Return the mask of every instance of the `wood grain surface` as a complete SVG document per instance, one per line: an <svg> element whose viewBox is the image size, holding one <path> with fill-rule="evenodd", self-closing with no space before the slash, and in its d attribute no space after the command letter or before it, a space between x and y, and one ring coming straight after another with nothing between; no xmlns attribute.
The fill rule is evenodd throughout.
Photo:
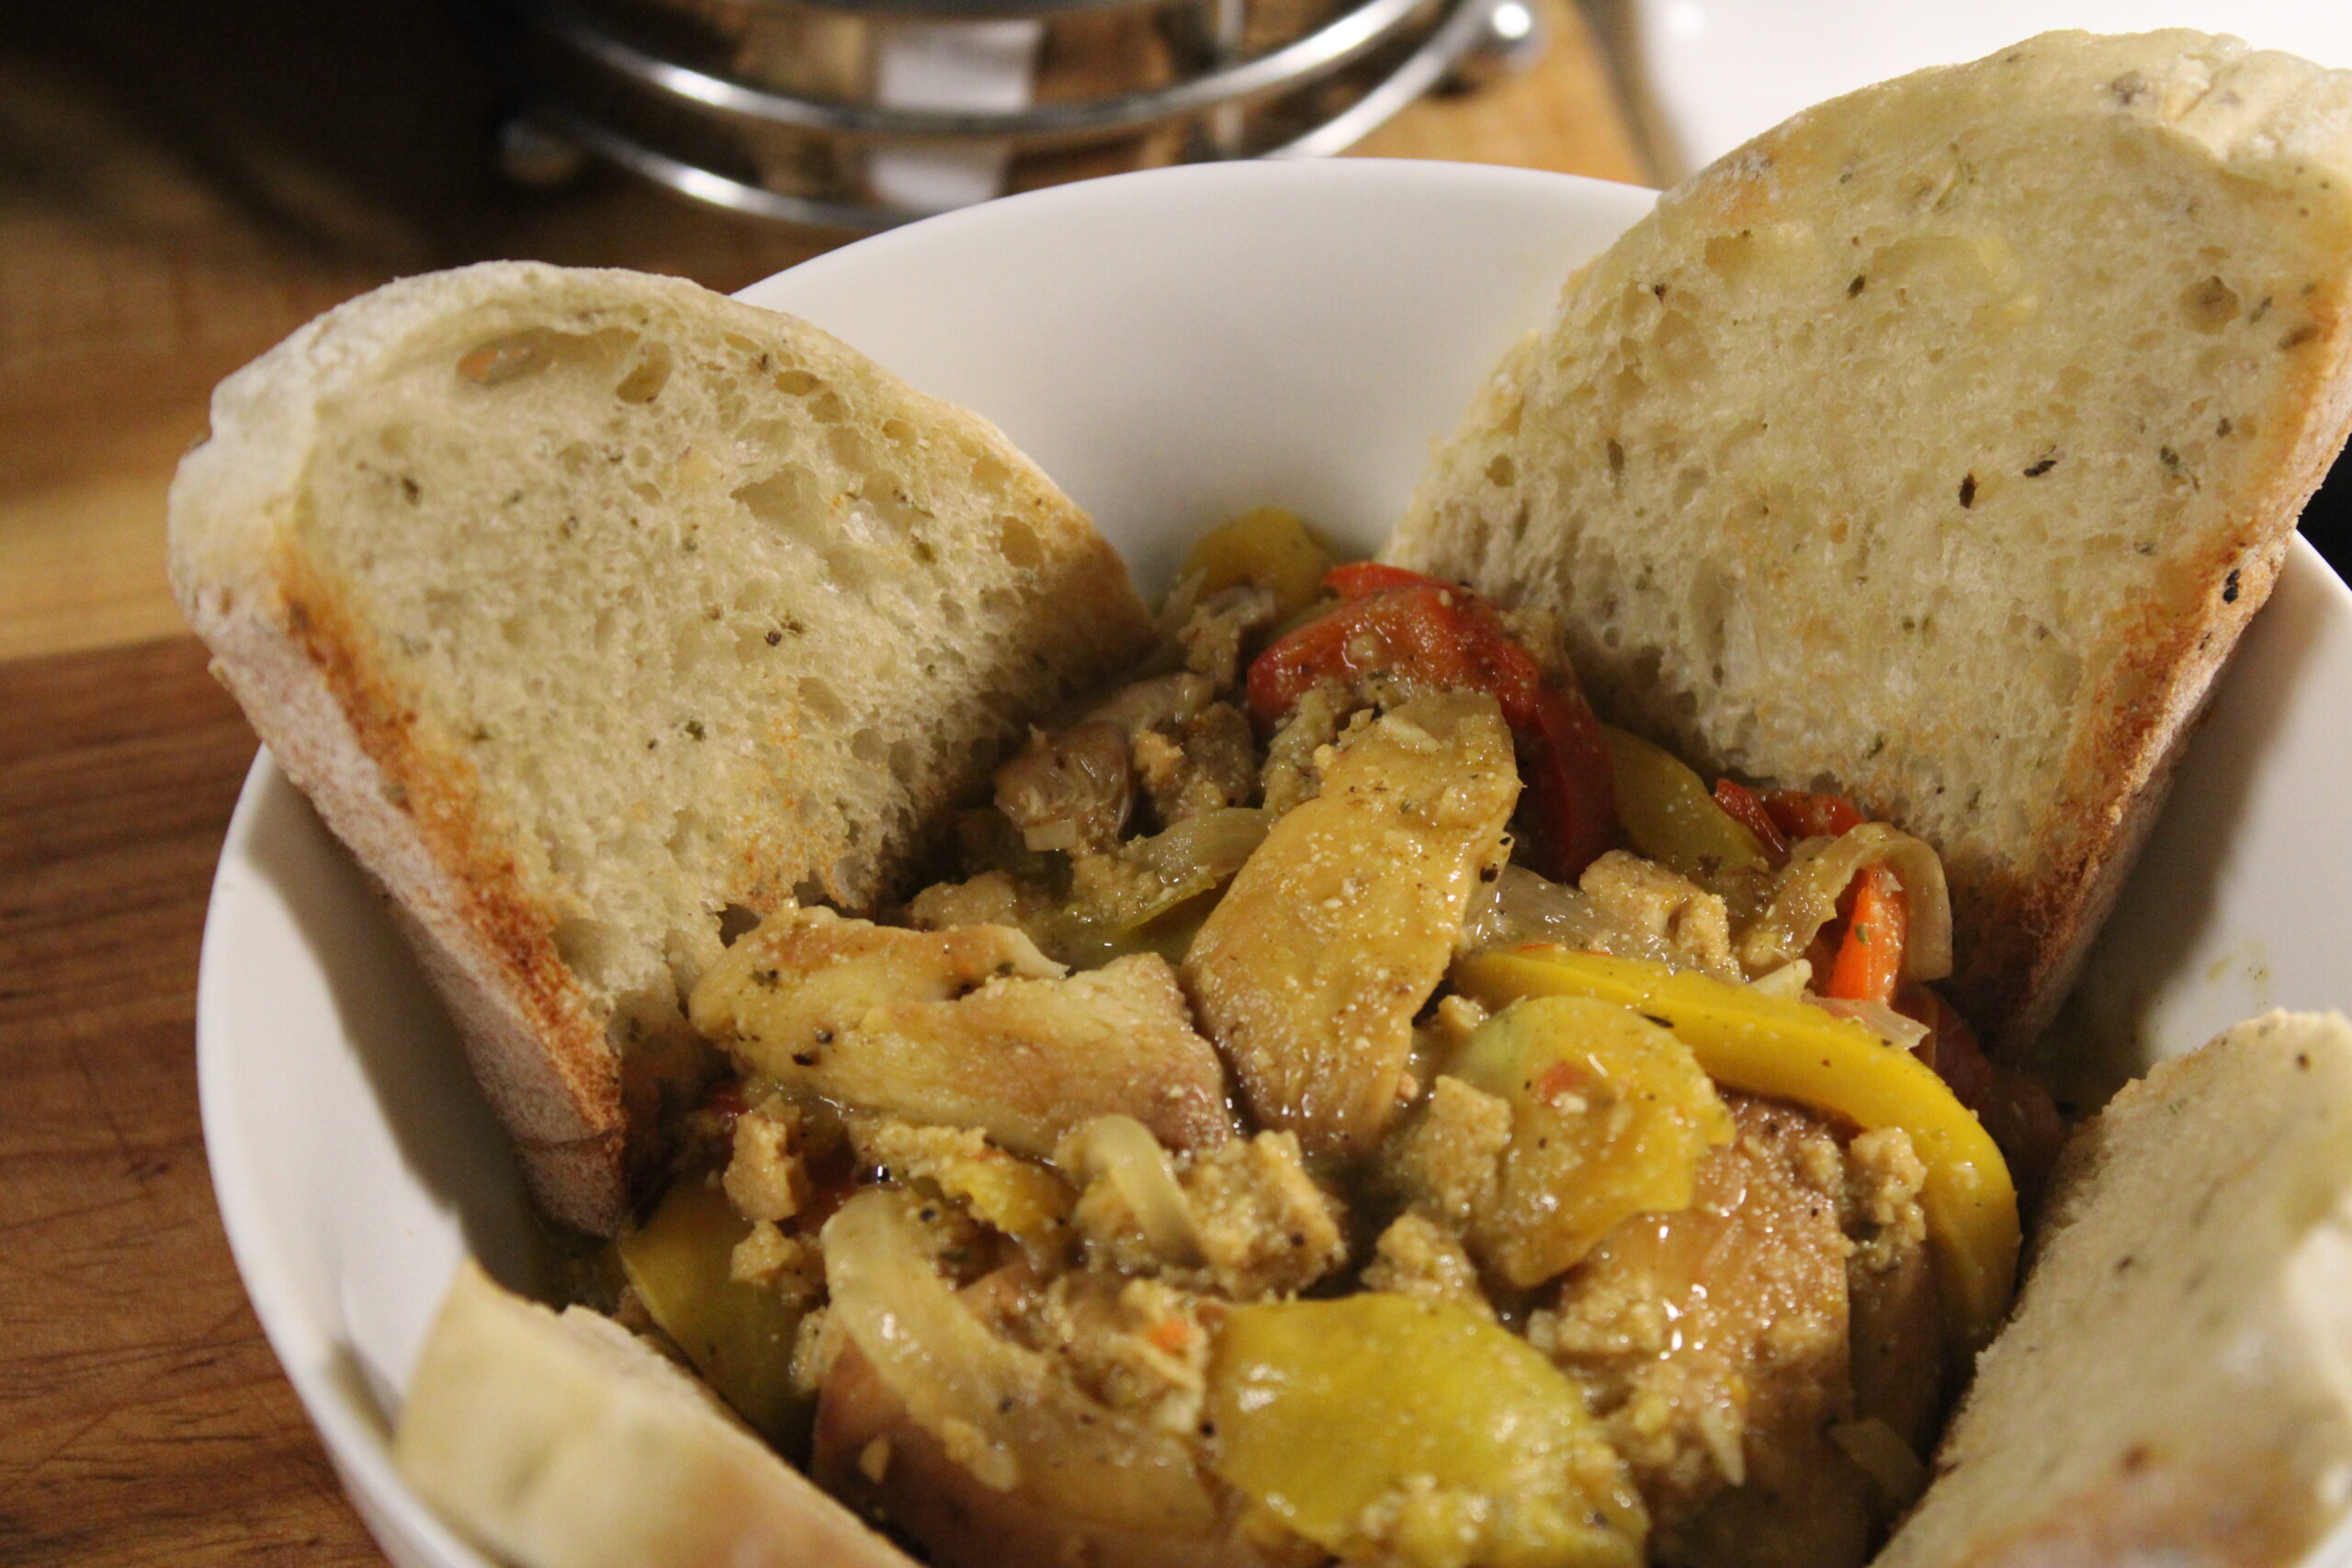
<svg viewBox="0 0 2352 1568"><path fill-rule="evenodd" d="M323 6L308 0L111 0L107 6L0 6L0 1561L13 1565L379 1562L253 1319L215 1214L198 1124L192 1041L196 966L209 874L254 740L172 608L161 567L164 487L220 378L325 307L395 275L496 255L645 267L737 288L838 241L731 219L609 175L549 196L523 196L493 178L483 152L498 94L438 0ZM1535 71L1475 95L1418 105L1364 146L1369 154L1498 161L1632 180L1639 172L1588 38L1564 0L1542 0L1555 42Z"/></svg>
<svg viewBox="0 0 2352 1568"><path fill-rule="evenodd" d="M376 1560L252 1314L227 1252L206 1171L193 1073L194 979L206 897L222 832L255 740L188 637L0 665L0 1562L321 1564Z"/></svg>

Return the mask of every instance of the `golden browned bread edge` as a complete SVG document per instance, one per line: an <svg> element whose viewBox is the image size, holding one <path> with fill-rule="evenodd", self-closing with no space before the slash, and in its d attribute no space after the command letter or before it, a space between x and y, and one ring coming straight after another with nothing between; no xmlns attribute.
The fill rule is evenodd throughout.
<svg viewBox="0 0 2352 1568"><path fill-rule="evenodd" d="M515 1143L532 1194L553 1218L591 1233L614 1229L626 1213L625 1127L616 1063L552 944L553 916L499 882L497 863L472 848L465 827L466 781L462 761L413 745L406 714L371 673L331 594L295 568L284 576L187 599L183 607L213 654L212 671L237 700L281 769L381 888L399 928L453 1016L478 1081ZM272 606L249 602L262 593L283 596Z"/></svg>
<svg viewBox="0 0 2352 1568"><path fill-rule="evenodd" d="M1984 1354L1936 1456L1937 1479L1881 1553L1883 1568L2287 1568L2304 1560L2344 1516L2342 1481L2352 1457L2352 1396L2340 1373L2351 1337L2343 1291L2352 1224L2352 1028L2341 1014L2272 1010L2226 1030L2199 1049L2158 1063L2069 1137L2043 1203L2016 1314ZM1999 1466L2026 1443L2031 1476L2056 1431L2066 1457L2089 1456L2079 1478L2030 1497ZM2154 1314L2187 1331L2191 1355L2131 1335ZM2127 1409L2085 1398L2085 1369L2101 1364Z"/></svg>
<svg viewBox="0 0 2352 1568"><path fill-rule="evenodd" d="M2050 855L2044 874L1951 866L1957 967L1949 986L1955 1001L2006 1059L2020 1059L2049 1026L2153 828L2175 771L2231 650L2277 580L2302 508L2352 429L2352 310L2340 272L2310 302L2321 333L2297 365L2299 416L2268 423L2255 438L2264 456L2251 467L2267 475L2193 567L2195 614L2168 616L2152 606L2131 633L2116 675L2082 705L2086 716L2066 739L2068 788L2035 831ZM1803 149L1844 100L1830 100L1765 131L1661 197L1660 212L1676 204L1710 212L1709 225L1729 232L1771 220L1760 183L1719 173L1806 163ZM1491 429L1535 375L1551 322L1512 347L1476 396L1460 430ZM2284 142L2308 127L2243 123L2208 149L2221 177L2246 178L2230 161L2267 137ZM1400 558L1393 545L1382 554L1429 570L1464 570L1457 546L1432 524ZM2206 36L2177 30L2121 39L2050 33L2031 43L2177 47ZM1859 773L1839 782L1868 811L1885 811L1876 783ZM2013 51L2000 51L1983 61L1917 73L1920 80L1974 71ZM1607 254L1569 275L1559 298L1570 300ZM1440 469L1431 468L1413 503L1418 514ZM1856 98L1901 85L1900 79L1861 89ZM2264 155L2284 163L2294 151L2274 146ZM2308 106L2291 101L2269 107L2298 113ZM2317 79L2318 67L2290 62Z"/></svg>
<svg viewBox="0 0 2352 1568"><path fill-rule="evenodd" d="M2052 1515L2024 1525L1950 1564L1948 1568L2289 1568L2301 1558L2312 1535L2307 1490L2282 1483L2279 1454L2249 1451L2231 1472L2185 1475L2170 1469L2125 1470L2075 1496Z"/></svg>

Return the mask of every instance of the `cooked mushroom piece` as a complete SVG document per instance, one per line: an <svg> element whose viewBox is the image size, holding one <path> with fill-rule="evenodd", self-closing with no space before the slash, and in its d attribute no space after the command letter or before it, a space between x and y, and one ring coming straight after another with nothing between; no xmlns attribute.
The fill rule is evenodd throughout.
<svg viewBox="0 0 2352 1568"><path fill-rule="evenodd" d="M1114 848L1132 809L1133 789L1127 733L1115 722L1088 721L1052 737L1035 732L1026 749L997 769L994 778L996 807L1018 829L1028 850L1093 852Z"/></svg>

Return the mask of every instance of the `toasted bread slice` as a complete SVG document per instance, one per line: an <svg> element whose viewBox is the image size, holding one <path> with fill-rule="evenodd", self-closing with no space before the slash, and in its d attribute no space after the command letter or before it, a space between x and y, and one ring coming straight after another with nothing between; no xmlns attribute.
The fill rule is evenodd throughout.
<svg viewBox="0 0 2352 1568"><path fill-rule="evenodd" d="M1939 848L1952 874L1962 1010L2015 1051L2046 1021L2137 850L2193 716L2235 637L2268 592L2297 514L2352 422L2352 75L2192 32L2122 37L2053 32L1971 64L1922 72L1810 109L1696 175L1568 285L1549 325L1510 355L1426 477L1387 558L1563 613L1576 661L1603 713L1708 766L1789 786L1838 787Z"/></svg>
<svg viewBox="0 0 2352 1568"><path fill-rule="evenodd" d="M2340 1511L2352 1462L2352 1028L2342 1015L2272 1013L2230 1031L2195 1053L2159 1065L2074 1135L2053 1188L2038 1253L2012 1322L1981 1359L1973 1386L1947 1436L1934 1485L1878 1560L1878 1568L2074 1564L2285 1564L2296 1562Z"/></svg>
<svg viewBox="0 0 2352 1568"><path fill-rule="evenodd" d="M394 1461L421 1496L469 1536L520 1568L912 1568L909 1559L770 1450L694 1377L613 1321L577 1305L558 1314L503 1291L469 1260L461 1266L422 1353L395 1429Z"/></svg>
<svg viewBox="0 0 2352 1568"><path fill-rule="evenodd" d="M179 602L277 761L389 892L550 1213L593 1233L616 1227L686 1032L681 998L721 947L720 920L819 896L854 912L874 903L1019 728L1134 655L1149 624L1121 564L1081 512L984 420L916 393L820 331L671 279L503 263L397 283L330 312L220 386L209 440L185 459L170 494L171 570Z"/></svg>

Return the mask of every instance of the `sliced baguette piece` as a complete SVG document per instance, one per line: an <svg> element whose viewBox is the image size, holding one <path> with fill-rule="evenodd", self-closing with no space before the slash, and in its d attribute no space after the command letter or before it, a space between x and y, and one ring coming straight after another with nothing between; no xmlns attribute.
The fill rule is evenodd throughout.
<svg viewBox="0 0 2352 1568"><path fill-rule="evenodd" d="M170 566L177 599L277 762L379 881L452 1012L545 1209L573 1227L609 1234L628 1212L631 1171L650 1160L662 1085L687 1050L682 997L721 949L721 921L820 897L854 913L874 904L1021 726L1123 664L1148 637L1148 618L1121 564L1081 512L983 419L922 395L812 326L670 278L498 263L397 283L329 312L220 386L209 439L184 460L170 494Z"/></svg>
<svg viewBox="0 0 2352 1568"><path fill-rule="evenodd" d="M1938 846L1951 869L1960 942L1956 1000L2014 1054L2045 1023L2135 854L2197 709L2244 625L2267 594L2298 513L2352 422L2352 75L2190 31L2120 37L2052 32L1970 64L1921 72L1809 109L1693 176L1567 285L1550 323L1510 355L1428 472L1386 558L1564 614L1576 662L1604 714L1707 766L1784 785L1838 788Z"/></svg>
<svg viewBox="0 0 2352 1568"><path fill-rule="evenodd" d="M907 1557L766 1447L697 1380L615 1322L581 1306L557 1313L502 1289L470 1260L462 1264L423 1350L395 1429L393 1460L421 1497L476 1541L521 1568L911 1568Z"/></svg>
<svg viewBox="0 0 2352 1568"><path fill-rule="evenodd" d="M2294 1563L2342 1512L2352 1488L2352 1028L2342 1015L2270 1012L2130 1084L2070 1141L2052 1190L2037 1257L2010 1324L1985 1353L1938 1460L1939 1478L1877 1561L1878 1568L2259 1565Z"/></svg>

